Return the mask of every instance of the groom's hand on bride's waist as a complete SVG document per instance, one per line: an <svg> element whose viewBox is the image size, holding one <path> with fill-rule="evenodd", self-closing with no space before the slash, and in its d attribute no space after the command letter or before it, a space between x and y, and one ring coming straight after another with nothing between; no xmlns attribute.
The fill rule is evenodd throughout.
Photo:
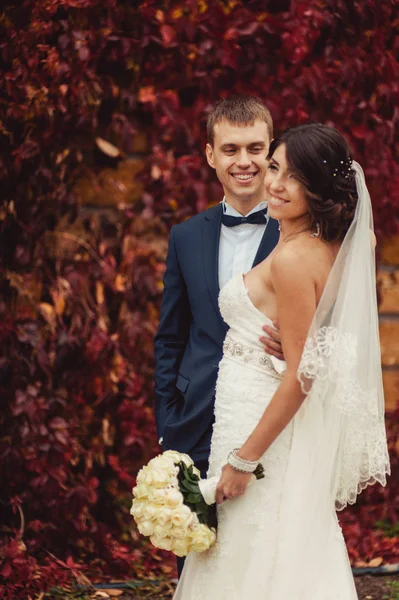
<svg viewBox="0 0 399 600"><path fill-rule="evenodd" d="M268 335L260 337L260 341L264 346L266 352L276 357L281 360L284 360L284 356L282 347L281 342L281 338L278 323L277 321L273 321L273 326L264 325L261 329Z"/></svg>

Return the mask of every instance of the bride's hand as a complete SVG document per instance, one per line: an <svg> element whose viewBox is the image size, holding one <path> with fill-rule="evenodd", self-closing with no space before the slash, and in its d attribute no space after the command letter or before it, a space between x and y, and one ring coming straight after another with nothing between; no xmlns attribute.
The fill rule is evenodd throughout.
<svg viewBox="0 0 399 600"><path fill-rule="evenodd" d="M221 476L216 489L216 504L222 504L225 500L234 498L244 494L252 476L252 473L242 473L232 468L230 465L227 464L223 467Z"/></svg>

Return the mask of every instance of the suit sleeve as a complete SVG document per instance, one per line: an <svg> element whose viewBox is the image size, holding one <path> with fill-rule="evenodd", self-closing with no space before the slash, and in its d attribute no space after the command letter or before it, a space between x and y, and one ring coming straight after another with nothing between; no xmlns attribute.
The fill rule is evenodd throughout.
<svg viewBox="0 0 399 600"><path fill-rule="evenodd" d="M170 234L164 281L164 288L161 309L159 327L154 341L155 359L155 413L158 436L162 436L168 410L168 406L176 400L176 382L182 357L188 340L191 318L191 314L186 287L180 268L176 251L174 226Z"/></svg>

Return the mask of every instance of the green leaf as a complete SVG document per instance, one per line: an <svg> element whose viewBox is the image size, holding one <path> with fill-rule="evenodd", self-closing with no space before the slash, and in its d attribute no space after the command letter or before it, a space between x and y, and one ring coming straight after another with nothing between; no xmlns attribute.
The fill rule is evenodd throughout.
<svg viewBox="0 0 399 600"><path fill-rule="evenodd" d="M193 465L190 465L189 469L188 467L188 472L190 481L194 482L198 482L200 478L199 477L196 473L193 472Z"/></svg>
<svg viewBox="0 0 399 600"><path fill-rule="evenodd" d="M264 478L264 468L262 464L260 462L253 473L255 475L256 479L259 479Z"/></svg>
<svg viewBox="0 0 399 600"><path fill-rule="evenodd" d="M195 507L195 511L198 515L201 514L207 514L208 511L207 507L203 507L202 505L196 505Z"/></svg>
<svg viewBox="0 0 399 600"><path fill-rule="evenodd" d="M196 504L200 502L201 502L202 497L200 493L192 493L192 492L188 494L187 499L190 503L192 503Z"/></svg>
<svg viewBox="0 0 399 600"><path fill-rule="evenodd" d="M198 483L193 483L187 480L184 480L180 483L189 491L195 493L200 493Z"/></svg>
<svg viewBox="0 0 399 600"><path fill-rule="evenodd" d="M188 477L188 470L184 462L179 462L178 465L180 469L181 474L186 478Z"/></svg>

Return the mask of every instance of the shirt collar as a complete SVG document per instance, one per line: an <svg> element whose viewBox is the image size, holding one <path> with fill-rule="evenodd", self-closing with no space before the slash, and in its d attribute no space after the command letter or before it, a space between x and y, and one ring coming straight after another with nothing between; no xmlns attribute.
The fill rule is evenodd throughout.
<svg viewBox="0 0 399 600"><path fill-rule="evenodd" d="M226 215L241 217L242 215L226 201L225 196L222 201L223 211ZM246 215L244 216L248 216L253 213L263 209L266 208L268 204L267 201L262 201L256 206ZM268 219L268 215L266 212L265 216L266 222Z"/></svg>

